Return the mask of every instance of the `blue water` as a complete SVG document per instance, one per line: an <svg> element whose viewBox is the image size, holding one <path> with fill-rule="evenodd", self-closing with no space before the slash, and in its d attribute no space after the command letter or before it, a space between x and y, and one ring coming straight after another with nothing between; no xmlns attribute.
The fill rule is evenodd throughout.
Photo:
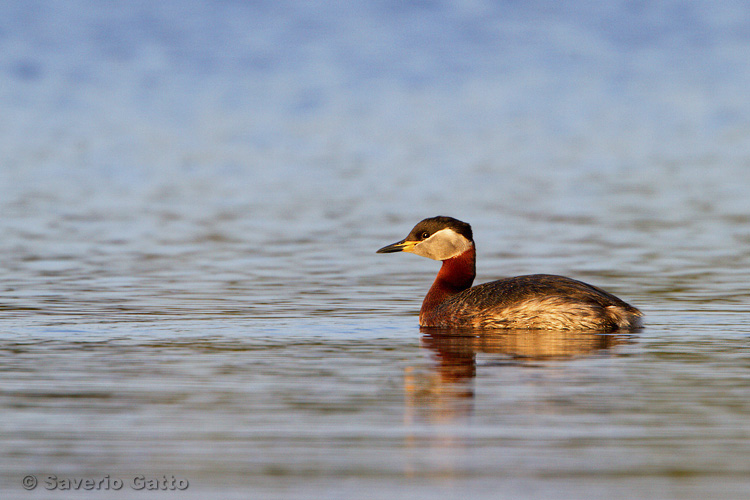
<svg viewBox="0 0 750 500"><path fill-rule="evenodd" d="M3 499L156 496L131 489L138 476L188 479L187 490L162 494L184 498L492 498L747 498L750 494L748 305L750 146L750 9L742 2L235 2L229 1L95 2L7 1L0 5L0 493ZM471 222L478 248L478 283L508 275L542 272L568 275L603 287L645 311L647 328L634 335L596 336L518 333L438 339L416 327L416 314L438 264L410 255L375 255L374 250L403 237L419 219L441 213ZM62 491L45 487L51 475L71 479L121 478L122 490ZM33 494L22 487L27 474L39 480Z"/></svg>

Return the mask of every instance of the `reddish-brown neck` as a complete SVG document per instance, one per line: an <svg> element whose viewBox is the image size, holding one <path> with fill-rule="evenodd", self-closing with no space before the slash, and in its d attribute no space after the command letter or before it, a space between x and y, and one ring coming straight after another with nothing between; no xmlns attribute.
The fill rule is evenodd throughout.
<svg viewBox="0 0 750 500"><path fill-rule="evenodd" d="M423 302L420 314L420 324L423 326L428 326L425 321L431 312L441 303L449 297L471 287L476 274L475 262L476 258L476 252L473 245L470 249L455 257L443 261L442 266L435 280L427 294Z"/></svg>

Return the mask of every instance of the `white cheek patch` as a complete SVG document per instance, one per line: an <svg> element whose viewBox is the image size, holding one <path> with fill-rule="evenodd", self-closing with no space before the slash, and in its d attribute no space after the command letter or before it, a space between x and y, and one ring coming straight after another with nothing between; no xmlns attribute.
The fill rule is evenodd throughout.
<svg viewBox="0 0 750 500"><path fill-rule="evenodd" d="M437 260L446 260L461 254L470 249L473 245L471 241L451 229L447 228L436 232L427 239L417 244L413 248L412 253L432 259Z"/></svg>

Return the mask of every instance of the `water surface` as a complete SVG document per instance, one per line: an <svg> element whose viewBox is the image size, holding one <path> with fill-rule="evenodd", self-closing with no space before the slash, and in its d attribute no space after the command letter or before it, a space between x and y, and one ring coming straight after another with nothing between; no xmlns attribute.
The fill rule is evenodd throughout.
<svg viewBox="0 0 750 500"><path fill-rule="evenodd" d="M750 263L750 183L749 14L742 2L570 3L562 7L546 2L371 3L237 2L116 2L103 6L83 0L63 3L7 2L0 8L0 95L4 115L0 128L0 398L2 499L161 496L131 489L135 477L187 479L189 488L162 496L242 498L477 498L747 498L750 494L748 267ZM560 273L603 287L645 311L646 328L639 332L608 335L508 331L463 337L419 330L416 315L438 264L412 255L376 255L374 250L403 237L418 220L441 213L472 223L478 250L478 282L524 273ZM65 491L45 489L46 477L123 480L121 490ZM22 489L27 474L39 480L33 493Z"/></svg>

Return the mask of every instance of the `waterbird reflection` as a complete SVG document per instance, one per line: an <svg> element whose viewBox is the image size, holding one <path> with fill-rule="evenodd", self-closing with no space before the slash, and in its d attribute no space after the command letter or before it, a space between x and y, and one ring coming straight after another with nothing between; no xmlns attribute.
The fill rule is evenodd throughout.
<svg viewBox="0 0 750 500"><path fill-rule="evenodd" d="M411 418L417 415L425 416L427 420L442 422L451 420L471 413L475 394L473 382L477 372L477 355L488 355L488 363L481 366L492 365L527 366L546 361L564 361L592 355L608 350L615 346L631 341L633 333L612 333L548 330L511 329L472 331L448 329L422 328L421 346L430 350L435 361L435 370L429 373L420 373L408 368L405 377L405 386L407 413Z"/></svg>

